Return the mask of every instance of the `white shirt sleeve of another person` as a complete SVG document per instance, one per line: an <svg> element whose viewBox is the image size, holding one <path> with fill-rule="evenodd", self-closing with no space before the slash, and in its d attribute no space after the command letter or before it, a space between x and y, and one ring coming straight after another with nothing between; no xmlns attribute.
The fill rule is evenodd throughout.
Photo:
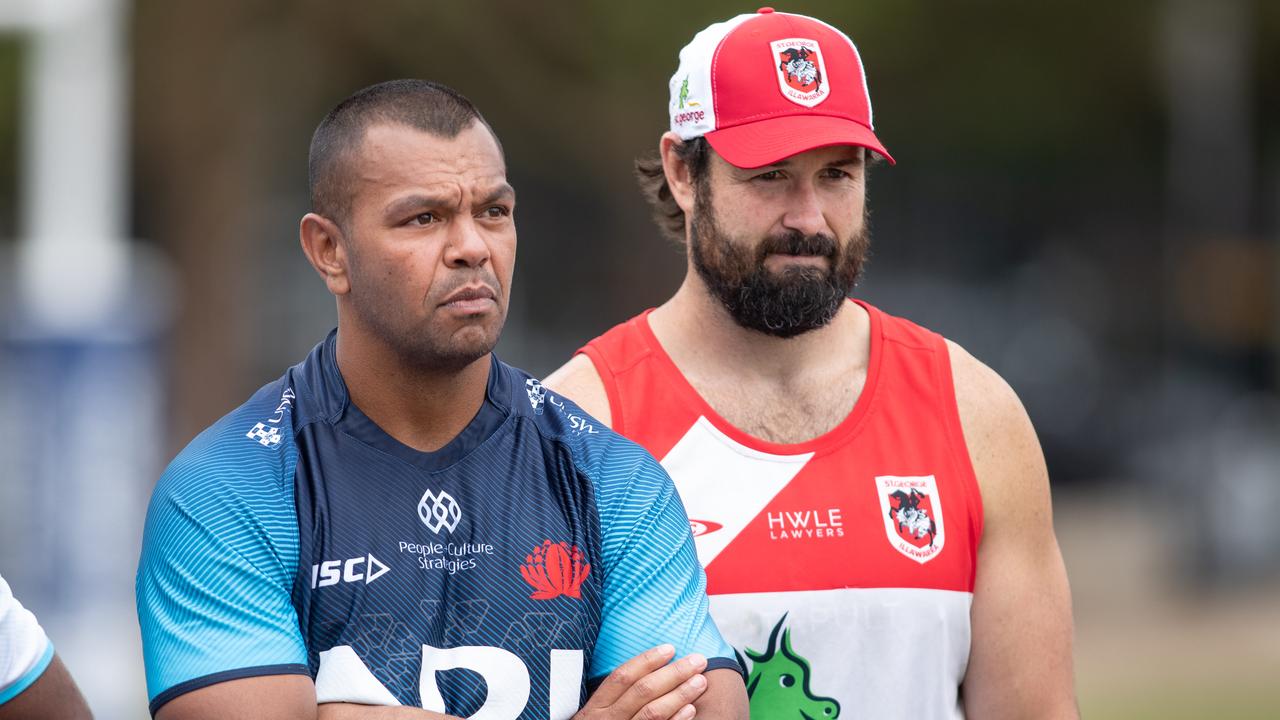
<svg viewBox="0 0 1280 720"><path fill-rule="evenodd" d="M54 651L51 643L34 615L14 597L7 583L0 576L0 705L12 699L33 684L50 664Z"/></svg>

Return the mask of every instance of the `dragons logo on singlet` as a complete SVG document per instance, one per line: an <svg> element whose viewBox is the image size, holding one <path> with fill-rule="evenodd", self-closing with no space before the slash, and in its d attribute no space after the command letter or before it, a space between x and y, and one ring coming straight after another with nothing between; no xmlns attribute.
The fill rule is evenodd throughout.
<svg viewBox="0 0 1280 720"><path fill-rule="evenodd" d="M908 492L896 491L890 495L891 508L890 515L897 525L898 533L905 539L917 545L923 545L926 539L929 546L933 546L936 533L936 524L930 516L929 498L913 488Z"/></svg>
<svg viewBox="0 0 1280 720"><path fill-rule="evenodd" d="M747 684L751 716L770 720L792 718L814 720L833 720L839 716L841 706L835 699L815 695L810 688L810 668L807 660L795 652L791 646L789 629L783 630L786 614L775 624L770 634L767 648L762 652L744 649L745 654L752 662ZM742 667L748 666L741 653L736 657Z"/></svg>

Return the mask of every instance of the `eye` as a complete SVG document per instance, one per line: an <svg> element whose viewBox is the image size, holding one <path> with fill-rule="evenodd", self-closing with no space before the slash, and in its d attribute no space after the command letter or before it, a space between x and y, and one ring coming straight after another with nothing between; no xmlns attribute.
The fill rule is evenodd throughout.
<svg viewBox="0 0 1280 720"><path fill-rule="evenodd" d="M425 226L439 221L438 216L432 212L426 212L413 216L408 222L408 224L418 226Z"/></svg>
<svg viewBox="0 0 1280 720"><path fill-rule="evenodd" d="M510 208L503 206L492 206L487 208L483 212L484 216L491 219L497 219L510 216L511 212Z"/></svg>
<svg viewBox="0 0 1280 720"><path fill-rule="evenodd" d="M796 681L794 676L790 674L782 674L779 679L780 685L787 688L794 686Z"/></svg>
<svg viewBox="0 0 1280 720"><path fill-rule="evenodd" d="M829 179L842 179L851 178L852 176L847 172L838 168L825 168L822 172L822 177Z"/></svg>
<svg viewBox="0 0 1280 720"><path fill-rule="evenodd" d="M782 178L782 173L777 170L771 170L755 176L754 180L767 181L775 181Z"/></svg>

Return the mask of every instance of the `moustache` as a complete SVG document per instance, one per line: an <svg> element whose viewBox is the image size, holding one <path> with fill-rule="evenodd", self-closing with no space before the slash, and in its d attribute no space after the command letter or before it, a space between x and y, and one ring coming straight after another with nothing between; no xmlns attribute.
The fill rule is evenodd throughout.
<svg viewBox="0 0 1280 720"><path fill-rule="evenodd" d="M819 256L833 259L838 254L838 245L832 237L822 234L806 235L798 231L793 230L780 235L769 236L761 244L758 249L759 260L763 261L765 257L771 254L778 254L808 256Z"/></svg>
<svg viewBox="0 0 1280 720"><path fill-rule="evenodd" d="M438 297L447 297L463 286L480 284L485 286L493 293L495 298L501 298L500 286L495 274L486 270L479 270L474 272L464 273L451 273L445 282L437 288L433 288L433 293Z"/></svg>

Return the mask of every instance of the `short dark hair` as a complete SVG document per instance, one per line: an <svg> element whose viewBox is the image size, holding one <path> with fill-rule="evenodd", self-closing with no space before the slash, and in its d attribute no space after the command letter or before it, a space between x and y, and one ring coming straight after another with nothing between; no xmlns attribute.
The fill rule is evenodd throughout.
<svg viewBox="0 0 1280 720"><path fill-rule="evenodd" d="M635 162L635 174L643 196L651 207L654 219L664 234L682 244L685 239L685 214L673 197L665 176L661 155L656 153L640 157ZM707 186L710 151L710 146L704 137L699 136L675 145L675 152L688 166L691 181L699 193Z"/></svg>
<svg viewBox="0 0 1280 720"><path fill-rule="evenodd" d="M501 150L501 143L473 103L452 88L436 82L416 79L399 79L376 84L357 91L333 108L315 129L310 145L308 167L310 199L313 211L343 225L350 211L351 196L350 173L347 166L352 152L360 147L368 127L378 123L402 124L446 139L453 138L477 121L488 128Z"/></svg>

